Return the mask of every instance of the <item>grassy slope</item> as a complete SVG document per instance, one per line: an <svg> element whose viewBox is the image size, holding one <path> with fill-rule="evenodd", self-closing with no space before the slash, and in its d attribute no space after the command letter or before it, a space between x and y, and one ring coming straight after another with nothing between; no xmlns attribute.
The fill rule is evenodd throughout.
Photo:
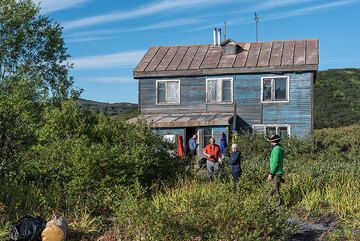
<svg viewBox="0 0 360 241"><path fill-rule="evenodd" d="M314 87L314 100L315 128L322 128L346 126L360 122L360 100L359 96L360 84L360 69L333 69L335 70L318 71L317 78Z"/></svg>

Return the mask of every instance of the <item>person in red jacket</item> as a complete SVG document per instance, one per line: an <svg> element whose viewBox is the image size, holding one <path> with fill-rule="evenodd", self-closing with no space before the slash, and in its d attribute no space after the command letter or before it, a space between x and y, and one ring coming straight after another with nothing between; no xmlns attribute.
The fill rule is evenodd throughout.
<svg viewBox="0 0 360 241"><path fill-rule="evenodd" d="M215 140L212 136L212 138L210 138L210 142L204 149L204 155L205 155L207 159L207 163L208 175L209 181L212 181L213 179L213 175L218 176L219 170L219 162L220 148L216 143L215 145Z"/></svg>

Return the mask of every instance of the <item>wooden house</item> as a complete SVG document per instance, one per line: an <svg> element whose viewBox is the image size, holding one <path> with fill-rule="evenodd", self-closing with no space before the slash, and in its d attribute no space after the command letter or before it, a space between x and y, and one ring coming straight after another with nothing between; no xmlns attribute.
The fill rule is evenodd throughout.
<svg viewBox="0 0 360 241"><path fill-rule="evenodd" d="M274 134L304 137L311 135L313 131L313 85L318 67L318 39L264 42L254 42L240 43L228 39L222 42L214 40L214 44L207 44L184 46L155 46L150 48L133 71L134 78L138 80L138 103L141 116L154 130L165 138L174 141L177 135L182 135L186 143L196 132L198 136L199 148L203 148L208 142L210 137L214 137L218 144L223 132L229 137L233 126L238 130L246 130L263 132L269 135Z"/></svg>

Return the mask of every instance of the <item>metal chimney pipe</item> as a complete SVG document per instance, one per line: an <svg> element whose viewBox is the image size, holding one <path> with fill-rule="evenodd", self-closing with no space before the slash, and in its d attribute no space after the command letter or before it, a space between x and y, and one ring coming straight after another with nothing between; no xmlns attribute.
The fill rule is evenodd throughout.
<svg viewBox="0 0 360 241"><path fill-rule="evenodd" d="M217 38L218 44L216 44L220 46L221 42L221 28L218 29L218 34Z"/></svg>
<svg viewBox="0 0 360 241"><path fill-rule="evenodd" d="M217 29L215 26L213 33L213 44L216 45L217 45Z"/></svg>

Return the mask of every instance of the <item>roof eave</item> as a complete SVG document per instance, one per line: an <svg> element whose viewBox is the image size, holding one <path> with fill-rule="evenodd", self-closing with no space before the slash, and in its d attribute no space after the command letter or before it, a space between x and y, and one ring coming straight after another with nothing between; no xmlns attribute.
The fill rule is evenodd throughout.
<svg viewBox="0 0 360 241"><path fill-rule="evenodd" d="M306 71L312 72L318 70L318 64L312 65L301 65L283 66L261 67L252 67L230 68L203 69L191 70L186 70L164 71L134 71L133 74L134 78L139 78L162 77L169 77L182 76L186 77L191 76L202 76L213 75L236 74L244 74L265 73L269 73L276 72L274 73L285 72L308 72Z"/></svg>

